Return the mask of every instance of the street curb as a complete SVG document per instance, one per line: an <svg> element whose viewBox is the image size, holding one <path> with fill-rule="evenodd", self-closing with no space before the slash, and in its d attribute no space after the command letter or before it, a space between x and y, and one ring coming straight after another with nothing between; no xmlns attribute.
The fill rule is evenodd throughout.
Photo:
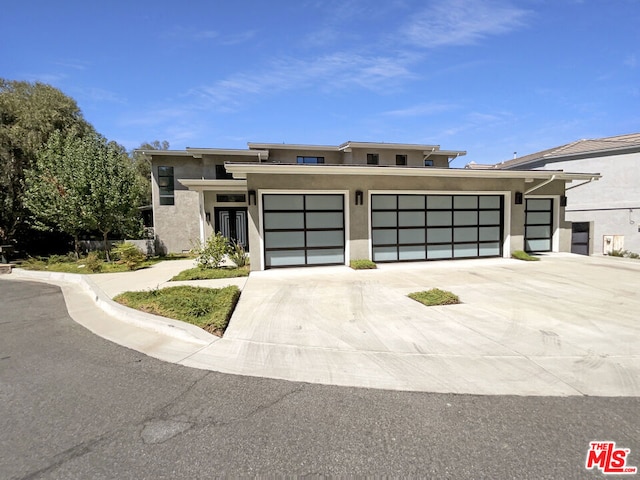
<svg viewBox="0 0 640 480"><path fill-rule="evenodd" d="M31 271L20 269L14 269L10 277L25 280L30 280L54 284L60 282L77 286L95 302L96 306L110 316L129 324L180 340L205 346L221 339L194 325L176 320L131 309L114 301L96 285L94 281L86 275L69 273L54 272Z"/></svg>

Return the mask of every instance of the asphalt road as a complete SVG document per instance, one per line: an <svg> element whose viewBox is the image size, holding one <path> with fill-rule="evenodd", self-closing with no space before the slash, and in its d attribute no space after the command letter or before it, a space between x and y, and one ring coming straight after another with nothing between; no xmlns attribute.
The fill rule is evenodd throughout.
<svg viewBox="0 0 640 480"><path fill-rule="evenodd" d="M0 479L190 479L237 475L381 475L438 478L603 478L599 471L587 471L584 466L590 440L612 440L630 450L627 465L640 466L640 398L553 397L490 397L381 391L307 384L219 374L165 363L101 339L73 322L67 314L59 288L43 284L0 281Z"/></svg>

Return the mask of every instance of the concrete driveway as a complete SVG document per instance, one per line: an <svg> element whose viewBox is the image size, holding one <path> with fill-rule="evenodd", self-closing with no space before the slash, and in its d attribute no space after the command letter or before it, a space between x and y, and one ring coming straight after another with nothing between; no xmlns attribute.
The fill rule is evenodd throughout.
<svg viewBox="0 0 640 480"><path fill-rule="evenodd" d="M234 373L340 385L424 391L487 394L640 396L640 294L640 262L614 258L585 257L567 254L551 254L534 263L503 259L380 265L378 270L354 271L344 266L252 272L224 338L180 362L186 365ZM434 287L446 289L459 295L463 304L428 308L408 298L405 294Z"/></svg>

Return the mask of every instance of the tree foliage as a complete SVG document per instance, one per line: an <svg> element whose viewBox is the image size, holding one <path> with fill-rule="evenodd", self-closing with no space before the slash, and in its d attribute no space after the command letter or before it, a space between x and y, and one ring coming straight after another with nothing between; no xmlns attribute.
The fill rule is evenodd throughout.
<svg viewBox="0 0 640 480"><path fill-rule="evenodd" d="M0 78L0 243L5 243L15 238L28 227L25 221L25 207L23 203L24 183L24 172L33 166L38 153L48 141L53 132L59 132L64 136L80 137L95 134L94 129L83 117L79 108L75 101L54 87L45 84L20 81L11 81Z"/></svg>
<svg viewBox="0 0 640 480"><path fill-rule="evenodd" d="M36 159L35 166L26 173L26 184L25 201L31 212L35 227L58 229L77 238L81 231L98 231L102 233L107 259L109 250L108 237L110 233L128 234L139 226L138 200L140 193L140 180L123 147L113 142L108 142L98 134L80 136L65 136L56 132Z"/></svg>

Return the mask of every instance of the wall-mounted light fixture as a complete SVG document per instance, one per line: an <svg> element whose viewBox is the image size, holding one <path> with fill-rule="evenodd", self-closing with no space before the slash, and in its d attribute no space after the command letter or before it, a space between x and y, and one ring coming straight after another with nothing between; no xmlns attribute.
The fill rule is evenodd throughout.
<svg viewBox="0 0 640 480"><path fill-rule="evenodd" d="M357 190L355 193L355 205L362 205L363 203L363 193L361 190Z"/></svg>
<svg viewBox="0 0 640 480"><path fill-rule="evenodd" d="M565 207L567 206L567 197L564 195L563 194L560 198L560 206Z"/></svg>
<svg viewBox="0 0 640 480"><path fill-rule="evenodd" d="M521 192L515 192L515 198L514 203L518 205L524 204L523 203L523 193Z"/></svg>
<svg viewBox="0 0 640 480"><path fill-rule="evenodd" d="M211 213L209 212L207 212L205 213L206 221L210 223L211 221Z"/></svg>
<svg viewBox="0 0 640 480"><path fill-rule="evenodd" d="M256 205L256 191L254 190L250 190L249 189L248 194L249 205Z"/></svg>

